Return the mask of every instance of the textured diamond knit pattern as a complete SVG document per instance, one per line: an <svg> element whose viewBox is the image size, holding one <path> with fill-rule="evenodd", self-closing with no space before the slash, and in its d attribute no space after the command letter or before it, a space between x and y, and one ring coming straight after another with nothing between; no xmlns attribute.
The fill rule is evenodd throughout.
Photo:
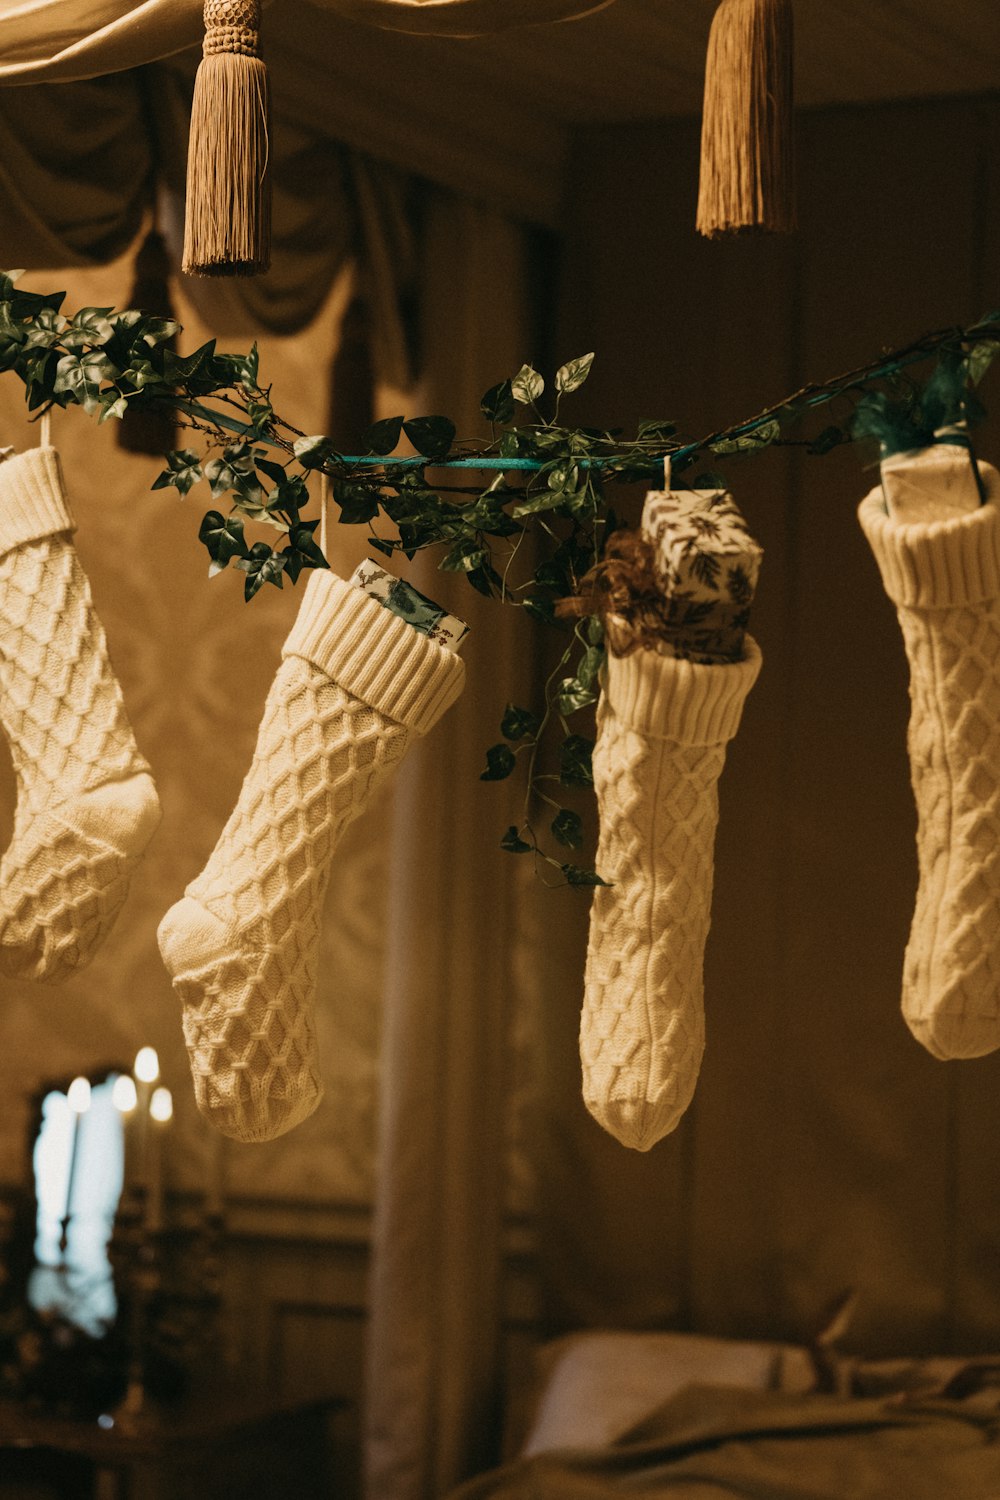
<svg viewBox="0 0 1000 1500"><path fill-rule="evenodd" d="M292 1128L314 1110L321 1095L313 1020L322 907L333 853L344 828L364 809L376 785L404 755L411 732L358 699L300 656L288 656L278 671L265 707L254 758L236 806L204 870L160 925L160 948L183 1006L183 1025L199 1109L224 1133L242 1141L268 1140Z"/></svg>
<svg viewBox="0 0 1000 1500"><path fill-rule="evenodd" d="M106 936L126 897L131 873L159 820L159 805L146 763L138 753L85 575L68 535L52 536L15 548L0 558L0 718L10 743L17 782L17 803L13 839L0 864L0 969L9 976L58 983L88 963Z"/></svg>
<svg viewBox="0 0 1000 1500"><path fill-rule="evenodd" d="M624 1144L644 1151L675 1127L693 1096L704 1046L703 954L710 923L714 841L718 817L717 783L725 757L725 745L689 746L645 736L626 726L602 696L593 765L601 825L596 868L613 885L594 891L580 1036L584 1099L593 1116Z"/></svg>
<svg viewBox="0 0 1000 1500"><path fill-rule="evenodd" d="M898 611L910 667L911 716L907 741L918 817L919 889L904 966L902 1011L916 1038L939 1058L977 1057L1000 1046L1000 600L981 605L929 610L901 607Z"/></svg>

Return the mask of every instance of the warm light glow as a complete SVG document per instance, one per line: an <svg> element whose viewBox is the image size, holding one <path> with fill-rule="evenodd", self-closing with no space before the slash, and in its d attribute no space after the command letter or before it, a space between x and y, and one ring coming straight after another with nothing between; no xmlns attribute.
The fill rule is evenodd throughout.
<svg viewBox="0 0 1000 1500"><path fill-rule="evenodd" d="M151 1117L157 1122L166 1123L172 1118L173 1112L172 1095L168 1088L162 1086L155 1089L151 1097L149 1109Z"/></svg>
<svg viewBox="0 0 1000 1500"><path fill-rule="evenodd" d="M134 1079L128 1074L118 1076L115 1080L112 1091L112 1100L115 1107L121 1114L128 1114L135 1109L137 1102L137 1092Z"/></svg>
<svg viewBox="0 0 1000 1500"><path fill-rule="evenodd" d="M143 1046L137 1054L134 1065L134 1071L137 1078L144 1083L154 1083L159 1076L159 1060L155 1049L150 1046Z"/></svg>
<svg viewBox="0 0 1000 1500"><path fill-rule="evenodd" d="M83 1115L90 1109L91 1101L91 1086L87 1077L79 1076L71 1082L67 1091L67 1097L70 1109L77 1115Z"/></svg>

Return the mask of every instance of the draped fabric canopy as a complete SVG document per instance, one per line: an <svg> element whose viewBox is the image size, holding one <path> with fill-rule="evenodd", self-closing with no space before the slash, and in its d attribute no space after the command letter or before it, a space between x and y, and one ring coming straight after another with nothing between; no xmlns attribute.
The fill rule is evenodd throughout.
<svg viewBox="0 0 1000 1500"><path fill-rule="evenodd" d="M427 48L462 46L441 37L572 18L612 3L592 0L268 0L262 47L272 75L271 171L274 194L272 270L263 277L228 282L191 280L189 294L220 334L293 333L307 326L348 260L358 262L370 307L378 375L392 384L407 385L414 372L407 321L414 301L416 177L422 177L530 222L554 223L563 167L559 147L536 130L517 130L514 107L501 98L483 99L479 89L438 89L427 66L451 67L452 57L429 57ZM202 29L200 0L0 0L0 86L0 114L0 262L32 269L105 264L133 243L155 198L160 222L176 260L182 243L189 109ZM389 51L405 87L378 87Z"/></svg>
<svg viewBox="0 0 1000 1500"><path fill-rule="evenodd" d="M202 34L202 0L0 0L0 24L3 44L0 59L0 79L9 82L68 81L129 69L175 54L199 41ZM613 0L310 0L313 5L352 20L399 31L450 36L468 36L569 19L605 8ZM267 0L269 28L280 28L284 18L282 0Z"/></svg>

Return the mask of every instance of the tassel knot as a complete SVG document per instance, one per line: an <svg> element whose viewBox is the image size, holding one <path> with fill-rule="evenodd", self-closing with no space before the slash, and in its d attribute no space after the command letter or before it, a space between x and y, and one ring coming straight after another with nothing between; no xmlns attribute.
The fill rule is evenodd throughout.
<svg viewBox="0 0 1000 1500"><path fill-rule="evenodd" d="M205 37L203 44L203 56L227 51L248 56L257 56L259 47L260 7L256 0L206 0L204 8Z"/></svg>
<svg viewBox="0 0 1000 1500"><path fill-rule="evenodd" d="M255 275L268 269L270 258L270 189L267 174L268 142L268 84L266 68L259 57L260 0L205 0L203 57L195 81L189 143L185 240L182 269L185 273L213 276Z"/></svg>

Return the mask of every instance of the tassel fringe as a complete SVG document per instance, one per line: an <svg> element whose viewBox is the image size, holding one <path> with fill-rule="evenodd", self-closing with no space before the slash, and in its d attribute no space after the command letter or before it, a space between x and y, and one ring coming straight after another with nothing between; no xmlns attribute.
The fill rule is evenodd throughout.
<svg viewBox="0 0 1000 1500"><path fill-rule="evenodd" d="M270 262L270 186L267 173L269 104L267 68L257 55L259 11L257 0L206 0L204 54L195 79L189 146L183 272L205 276L251 276L267 270Z"/></svg>
<svg viewBox="0 0 1000 1500"><path fill-rule="evenodd" d="M697 216L697 231L708 237L757 230L787 232L795 228L793 128L793 18L791 0L722 0L713 20L708 44L702 129L700 183Z"/></svg>

